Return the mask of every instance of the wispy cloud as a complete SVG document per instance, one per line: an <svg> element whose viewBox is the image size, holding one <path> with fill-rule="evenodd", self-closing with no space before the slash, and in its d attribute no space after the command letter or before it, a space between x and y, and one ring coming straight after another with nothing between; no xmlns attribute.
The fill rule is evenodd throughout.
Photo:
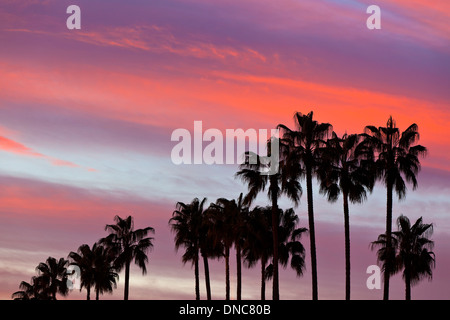
<svg viewBox="0 0 450 320"><path fill-rule="evenodd" d="M79 165L69 161L56 158L40 153L29 147L28 147L21 143L0 135L0 151L4 151L24 156L31 157L40 158L48 160L52 165L57 166L75 167L79 167Z"/></svg>
<svg viewBox="0 0 450 320"><path fill-rule="evenodd" d="M255 49L246 46L238 45L215 44L212 40L202 39L199 37L182 38L181 36L175 36L171 31L166 28L155 25L143 25L141 26L134 26L101 28L93 31L59 32L50 31L27 28L9 28L3 30L9 32L16 32L27 33L57 37L73 40L99 46L116 47L133 50L140 50L158 53L169 53L186 57L218 59L235 59L244 60L257 59L263 62L266 61L266 57Z"/></svg>

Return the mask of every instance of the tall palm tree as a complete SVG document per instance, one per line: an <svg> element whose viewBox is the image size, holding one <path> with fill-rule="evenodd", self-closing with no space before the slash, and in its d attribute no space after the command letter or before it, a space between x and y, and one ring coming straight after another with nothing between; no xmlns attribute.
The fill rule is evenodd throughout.
<svg viewBox="0 0 450 320"><path fill-rule="evenodd" d="M268 142L268 153L267 157L263 157L251 152L246 152L244 163L240 165L240 169L235 175L248 185L248 192L244 200L244 204L248 206L254 201L259 192L264 192L267 186L267 197L271 200L272 216L272 225L278 225L279 220L278 213L278 199L283 194L285 195L297 205L300 199L302 193L302 189L298 180L301 174L301 170L299 162L293 161L286 144L279 140L280 154L277 173L270 175L266 175L262 172L269 165L275 164L268 164L267 159L270 158L271 143L274 143L273 139L279 139L273 136ZM272 233L273 239L272 243L273 249L273 288L272 292L273 300L279 300L278 255L278 231L275 227Z"/></svg>
<svg viewBox="0 0 450 320"><path fill-rule="evenodd" d="M114 218L115 224L105 226L105 230L110 233L108 236L100 240L99 243L108 247L113 250L116 256L114 264L115 268L119 273L125 267L125 277L124 300L128 300L129 294L129 279L131 262L134 260L135 264L142 270L142 274L145 275L147 271L146 265L148 261L148 252L153 246L153 238L146 236L150 233L154 233L154 229L150 227L135 230L133 217L129 216L123 219L117 215Z"/></svg>
<svg viewBox="0 0 450 320"><path fill-rule="evenodd" d="M266 269L268 261L272 255L273 249L272 243L273 239L271 228L271 217L272 211L271 207L261 207L257 206L250 211L248 215L246 234L242 247L242 254L245 265L249 268L255 266L258 261L260 261L261 267L261 300L265 300L265 291Z"/></svg>
<svg viewBox="0 0 450 320"><path fill-rule="evenodd" d="M82 244L77 250L77 252L70 252L68 256L72 261L71 264L77 265L80 269L81 273L80 278L80 291L83 287L86 288L87 294L86 299L90 301L90 294L91 288L95 285L94 278L94 262L95 256L94 258L94 253L90 246L86 244ZM93 245L96 246L96 244Z"/></svg>
<svg viewBox="0 0 450 320"><path fill-rule="evenodd" d="M410 125L405 131L400 134L399 128L396 127L396 123L392 117L388 119L386 127L365 126L365 136L368 142L374 147L378 154L375 164L377 178L382 180L387 189L386 240L386 253L387 257L384 275L384 281L383 300L389 300L389 282L394 256L391 239L392 235L392 224L393 192L395 191L399 199L403 199L406 195L406 187L405 180L413 185L413 191L418 185L416 176L421 168L419 156L425 156L427 152L426 148L420 145L414 145L419 139L418 125L414 124Z"/></svg>
<svg viewBox="0 0 450 320"><path fill-rule="evenodd" d="M36 267L37 273L38 271L37 281L48 290L49 297L53 300L56 300L56 294L58 293L64 296L68 295L67 278L67 267L69 262L63 258L61 258L58 260L52 257L48 257L46 261L41 263Z"/></svg>
<svg viewBox="0 0 450 320"><path fill-rule="evenodd" d="M279 124L278 127L283 132L283 140L287 141L290 147L290 151L293 155L292 159L297 159L303 166L305 170L307 189L308 215L310 242L311 265L312 279L312 299L317 301L318 297L317 263L316 250L314 213L313 200L312 179L314 174L320 171L321 157L321 152L325 142L324 141L329 135L332 129L331 124L325 123L320 123L313 119L313 111L305 115L299 112L294 114L295 129L293 130L283 124Z"/></svg>
<svg viewBox="0 0 450 320"><path fill-rule="evenodd" d="M178 202L169 222L171 229L175 234L175 247L177 251L181 247L185 247L185 252L182 257L183 264L191 260L194 266L195 282L195 292L196 300L200 300L199 262L200 244L203 225L202 221L204 212L204 205L207 199L205 197L201 202L198 198L194 198L190 204L186 204L182 202ZM209 288L209 282L207 282L207 288ZM209 280L209 274L207 278Z"/></svg>
<svg viewBox="0 0 450 320"><path fill-rule="evenodd" d="M424 224L421 217L411 226L410 220L405 216L402 215L397 218L398 231L392 233L397 240L396 264L398 269L403 269L403 278L405 282L405 300L411 300L411 285L417 284L421 280L425 278L432 279L432 269L435 265L435 254L431 251L434 245L433 241L429 239L433 232L433 224Z"/></svg>
<svg viewBox="0 0 450 320"><path fill-rule="evenodd" d="M340 194L342 194L343 200L345 237L345 265L346 275L345 296L346 300L350 300L350 271L351 267L350 260L350 237L349 202L356 203L362 203L367 197L367 191L372 191L375 178L371 171L372 166L373 154L372 149L367 146L364 142L360 142L360 136L356 134L349 135L345 134L340 138L333 131L332 138L328 140L324 154L325 164L323 170L320 171L320 192L327 195L329 202L336 202Z"/></svg>

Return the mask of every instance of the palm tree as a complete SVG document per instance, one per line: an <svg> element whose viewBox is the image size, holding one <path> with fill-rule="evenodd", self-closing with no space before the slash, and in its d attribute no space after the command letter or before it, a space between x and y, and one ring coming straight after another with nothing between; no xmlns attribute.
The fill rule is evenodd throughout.
<svg viewBox="0 0 450 320"><path fill-rule="evenodd" d="M202 222L204 211L203 207L207 199L205 198L200 202L198 198L194 198L190 204L186 204L182 202L178 202L169 222L171 229L175 234L175 247L177 251L181 247L185 247L185 252L182 257L183 264L191 260L194 266L195 282L195 292L196 300L200 300L199 263L199 258L201 235L203 231L203 224ZM209 276L208 274L207 289L210 296L209 285Z"/></svg>
<svg viewBox="0 0 450 320"><path fill-rule="evenodd" d="M117 287L117 280L119 276L114 267L115 257L116 259L115 252L111 248L95 243L92 249L94 259L93 262L93 283L95 284L96 300L100 300L99 299L100 294L104 294L105 292L112 293L113 289Z"/></svg>
<svg viewBox="0 0 450 320"><path fill-rule="evenodd" d="M292 130L283 124L279 124L278 128L282 130L284 140L288 142L292 155L292 159L295 159L302 164L306 172L307 195L308 209L308 217L310 241L312 284L312 299L317 301L318 297L317 262L316 252L315 231L313 199L312 181L313 175L320 170L322 148L324 145L324 139L327 138L332 129L331 125L327 123L320 123L313 119L313 111L305 115L299 112L295 113L294 118L296 130Z"/></svg>
<svg viewBox="0 0 450 320"><path fill-rule="evenodd" d="M211 205L210 210L213 213L215 209L216 215L213 214L213 224L211 230L217 237L216 245L223 246L225 260L228 267L226 270L226 296L228 301L230 295L229 290L229 250L234 243L236 253L237 287L237 292L236 299L241 301L242 295L242 247L245 240L247 222L248 218L248 207L245 206L243 202L243 194L241 193L237 200L230 200L223 198L217 199L216 203Z"/></svg>
<svg viewBox="0 0 450 320"><path fill-rule="evenodd" d="M292 207L284 211L279 209L280 222L278 227L279 239L279 260L281 265L285 268L290 260L290 265L298 277L302 276L305 269L305 249L303 245L300 241L302 234L308 230L305 228L295 228L299 220ZM273 274L273 264L270 264L266 270L266 279L272 278Z"/></svg>
<svg viewBox="0 0 450 320"><path fill-rule="evenodd" d="M435 254L431 251L434 245L433 241L429 239L433 232L433 224L424 224L421 216L412 227L409 219L405 216L401 215L397 220L398 230L391 235L396 238L397 248L396 261L397 269L403 269L403 278L405 282L405 296L406 300L411 300L411 286L417 283L424 278L432 279L432 269L435 265Z"/></svg>
<svg viewBox="0 0 450 320"><path fill-rule="evenodd" d="M249 212L246 237L243 244L242 249L245 264L250 268L254 266L259 260L261 264L261 300L265 300L265 281L267 277L266 268L268 262L273 253L273 247L272 245L273 239L271 227L271 221L272 207L259 207L257 206Z"/></svg>
<svg viewBox="0 0 450 320"><path fill-rule="evenodd" d="M211 290L209 270L209 265L208 258L219 258L223 256L223 247L221 243L215 241L215 236L210 232L214 226L214 218L208 213L208 209L205 209L201 214L201 224L198 235L199 241L200 254L203 260L204 269L205 277L205 284L206 288L207 300L211 300ZM203 205L201 209L203 211Z"/></svg>
<svg viewBox="0 0 450 320"><path fill-rule="evenodd" d="M264 169L269 165L274 165L267 163L267 158L270 158L271 143L274 143L273 139L279 139L272 137L268 142L267 150L269 150L267 157L262 157L251 152L246 152L244 163L240 165L240 170L235 175L248 185L248 193L244 200L244 204L248 206L254 201L259 192L265 191L265 189L268 185L267 196L271 200L272 214L272 225L278 225L279 218L278 215L278 199L283 194L285 195L297 205L300 199L302 193L302 189L298 179L301 173L301 169L298 162L292 161L291 156L287 147L282 140L279 140L280 154L277 173L270 175L263 174ZM273 264L274 268L273 275L273 300L279 300L278 257L278 230L275 228L272 233L273 239L272 245L273 247Z"/></svg>
<svg viewBox="0 0 450 320"><path fill-rule="evenodd" d="M31 284L23 280L18 287L22 290L17 291L12 294L12 299L17 300L46 300L50 299L48 293L48 289L39 277L34 276L31 280Z"/></svg>
<svg viewBox="0 0 450 320"><path fill-rule="evenodd" d="M94 280L94 261L95 259L94 254L89 245L83 244L78 248L77 252L70 252L68 256L72 261L71 265L72 264L76 265L80 268L81 272L80 279L80 291L83 287L87 290L87 295L86 299L90 301L90 292L91 288L95 285ZM94 247L98 244L94 244L93 248Z"/></svg>
<svg viewBox="0 0 450 320"><path fill-rule="evenodd" d="M74 262L70 263L76 265L81 269L80 286L80 291L84 286L87 291L87 300L90 300L90 290L95 287L96 299L97 301L99 299L99 295L105 292L111 292L116 286L116 280L118 276L113 266L115 257L114 251L98 243L94 243L92 248L86 244L81 245L76 252L69 252L69 258Z"/></svg>
<svg viewBox="0 0 450 320"><path fill-rule="evenodd" d="M395 191L399 199L403 199L406 195L406 187L405 180L413 184L413 191L418 185L416 177L421 168L419 156L425 156L427 152L426 148L420 145L414 145L419 139L418 124L411 124L401 135L392 116L388 119L386 127L365 126L365 136L368 142L377 151L378 156L375 162L376 176L378 179L382 180L387 189L386 237L386 253L387 257L384 275L384 281L383 300L389 300L389 282L394 257L394 253L391 245L392 227L393 191Z"/></svg>
<svg viewBox="0 0 450 320"><path fill-rule="evenodd" d="M327 141L327 145L324 154L325 164L323 170L320 171L320 192L327 195L329 202L336 202L341 193L343 197L345 240L345 265L346 275L345 296L346 300L350 300L350 237L349 202L356 203L362 203L367 197L367 191L372 191L374 184L374 177L371 173L371 166L373 155L372 149L368 147L365 143L360 142L360 136L355 134L347 135L345 133L341 139L333 131L332 138Z"/></svg>
<svg viewBox="0 0 450 320"><path fill-rule="evenodd" d="M280 215L280 223L278 227L279 231L279 240L280 264L285 268L290 260L291 269L295 270L298 277L302 276L305 269L305 249L300 240L303 233L307 232L307 228L296 228L299 221L299 219L292 208L285 210L286 211L281 210Z"/></svg>
<svg viewBox="0 0 450 320"><path fill-rule="evenodd" d="M213 222L212 227L209 231L211 236L214 240L213 245L223 247L223 254L225 261L225 291L226 289L225 299L230 301L230 251L236 239L236 224L235 224L237 212L236 211L237 206L235 200L230 200L223 198L218 198L215 203L211 203L208 209L208 215Z"/></svg>
<svg viewBox="0 0 450 320"><path fill-rule="evenodd" d="M134 221L131 215L124 219L116 215L114 218L115 224L105 226L105 230L110 233L108 236L100 240L99 243L109 247L114 253L116 257L114 263L115 269L119 272L125 267L125 277L124 300L128 300L129 292L129 284L130 266L133 259L136 265L142 270L142 274L145 275L147 271L146 266L148 259L147 253L153 246L152 242L154 238L146 236L150 233L154 233L154 229L150 227L134 230Z"/></svg>
<svg viewBox="0 0 450 320"><path fill-rule="evenodd" d="M41 262L36 268L38 275L36 280L41 286L45 287L47 292L49 296L52 300L56 300L56 292L64 296L68 295L67 278L67 267L69 262L63 258L61 258L58 260L52 257L48 257L46 262Z"/></svg>

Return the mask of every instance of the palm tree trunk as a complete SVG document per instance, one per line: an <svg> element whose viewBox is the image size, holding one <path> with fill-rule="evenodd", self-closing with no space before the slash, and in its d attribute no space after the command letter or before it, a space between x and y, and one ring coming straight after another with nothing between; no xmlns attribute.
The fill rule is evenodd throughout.
<svg viewBox="0 0 450 320"><path fill-rule="evenodd" d="M312 169L309 164L306 168L307 174L306 178L307 186L307 191L308 213L309 229L310 241L311 261L312 283L312 300L318 300L318 291L317 268L316 248L315 237L315 231L314 218L313 201L312 178Z"/></svg>
<svg viewBox="0 0 450 320"><path fill-rule="evenodd" d="M390 274L392 269L390 256L392 251L392 243L391 239L392 235L392 220L393 198L393 187L392 183L388 183L387 188L387 203L386 226L386 249L387 259L385 263L384 282L383 300L389 300L389 290Z"/></svg>
<svg viewBox="0 0 450 320"><path fill-rule="evenodd" d="M199 267L198 254L194 259L194 264L195 282L195 290L196 300L200 300L200 294L199 271Z"/></svg>
<svg viewBox="0 0 450 320"><path fill-rule="evenodd" d="M205 279L207 298L207 300L211 300L211 288L210 283L209 266L208 259L206 255L202 255L204 264Z"/></svg>
<svg viewBox="0 0 450 320"><path fill-rule="evenodd" d="M236 248L236 253L237 273L237 300L241 300L242 282L241 260L241 251L239 243L239 238L237 242L236 240L235 250Z"/></svg>
<svg viewBox="0 0 450 320"><path fill-rule="evenodd" d="M87 292L87 300L90 300L90 286L89 284L86 288Z"/></svg>
<svg viewBox="0 0 450 320"><path fill-rule="evenodd" d="M229 257L229 253L230 249L228 245L226 245L225 248L225 264L226 282L226 300L230 300L230 274Z"/></svg>
<svg viewBox="0 0 450 320"><path fill-rule="evenodd" d="M266 259L264 256L261 260L261 300L265 300L265 273L266 263Z"/></svg>
<svg viewBox="0 0 450 320"><path fill-rule="evenodd" d="M344 217L345 239L345 256L346 278L346 289L345 298L346 300L350 300L350 268L351 267L350 260L350 231L349 216L349 212L348 195L345 191L343 194L344 208Z"/></svg>
<svg viewBox="0 0 450 320"><path fill-rule="evenodd" d="M125 281L124 296L124 300L128 300L129 294L129 283L130 269L130 265L131 261L127 261L125 267Z"/></svg>
<svg viewBox="0 0 450 320"><path fill-rule="evenodd" d="M278 264L278 248L279 244L278 237L278 210L277 197L272 195L272 223L273 245L273 300L279 300L279 285Z"/></svg>
<svg viewBox="0 0 450 320"><path fill-rule="evenodd" d="M409 263L408 261L405 265L405 300L411 300L411 274L409 266L406 266L410 264Z"/></svg>

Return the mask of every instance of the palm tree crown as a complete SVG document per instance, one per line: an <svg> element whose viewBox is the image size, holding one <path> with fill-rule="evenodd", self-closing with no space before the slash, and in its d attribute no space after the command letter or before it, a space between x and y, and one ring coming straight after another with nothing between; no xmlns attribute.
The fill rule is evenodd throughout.
<svg viewBox="0 0 450 320"><path fill-rule="evenodd" d="M38 277L37 281L41 283L48 291L49 295L51 299L56 300L56 292L64 296L68 295L67 278L67 267L69 262L63 258L61 258L58 260L52 257L48 257L46 261L40 263L36 268L38 273Z"/></svg>

